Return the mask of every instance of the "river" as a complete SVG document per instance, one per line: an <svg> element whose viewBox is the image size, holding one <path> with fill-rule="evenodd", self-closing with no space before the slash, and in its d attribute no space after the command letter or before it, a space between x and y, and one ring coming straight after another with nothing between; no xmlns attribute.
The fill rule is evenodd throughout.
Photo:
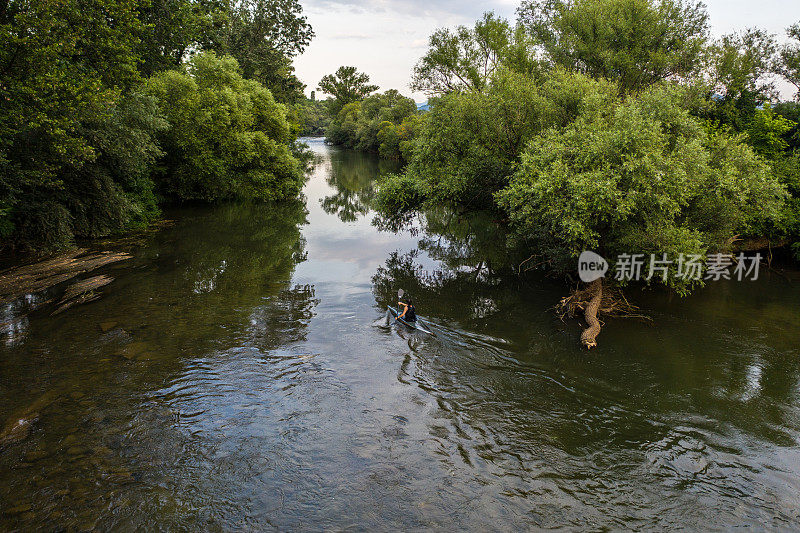
<svg viewBox="0 0 800 533"><path fill-rule="evenodd" d="M32 420L27 436L0 449L0 529L378 530L436 528L486 531L554 527L573 529L727 529L740 526L792 529L800 526L800 280L764 272L758 282L718 282L683 300L656 291L632 294L655 324L616 320L605 324L596 351L580 349L578 322L560 322L551 309L567 288L553 281L502 274L503 238L490 222L464 219L442 210L396 232L377 222L369 208L377 175L396 168L367 155L333 149L310 139L316 160L302 202L277 207L236 205L181 208L165 213L175 223L131 246L134 259L104 269L116 278L103 298L53 317L35 313L22 318L25 302L6 310L0 341L0 425L23 414ZM437 336L385 326L384 311L400 287L409 293Z"/></svg>

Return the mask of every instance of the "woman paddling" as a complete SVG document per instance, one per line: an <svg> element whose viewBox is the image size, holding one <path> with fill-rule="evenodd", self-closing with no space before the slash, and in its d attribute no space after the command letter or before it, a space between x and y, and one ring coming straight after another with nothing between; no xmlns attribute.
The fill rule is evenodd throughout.
<svg viewBox="0 0 800 533"><path fill-rule="evenodd" d="M406 303L399 301L398 305L402 307L403 311L398 317L398 319L401 319L407 322L416 322L416 317L415 308L413 304L413 301L410 297Z"/></svg>

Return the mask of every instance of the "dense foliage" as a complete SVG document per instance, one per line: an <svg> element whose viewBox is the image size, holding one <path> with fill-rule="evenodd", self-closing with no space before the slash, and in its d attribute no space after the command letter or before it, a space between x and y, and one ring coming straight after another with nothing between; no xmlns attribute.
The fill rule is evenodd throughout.
<svg viewBox="0 0 800 533"><path fill-rule="evenodd" d="M419 129L407 173L415 177L419 188L432 203L454 203L473 208L491 207L494 192L504 187L519 161L521 151L532 137L546 128L567 125L578 111L585 83L559 72L541 85L533 83L526 76L505 69L498 72L486 91L453 92L437 99Z"/></svg>
<svg viewBox="0 0 800 533"><path fill-rule="evenodd" d="M302 13L302 8L297 0L238 0L234 5L229 16L229 23L226 28L224 47L218 51L231 55L237 59L244 77L258 81L270 90L275 98L282 102L294 102L303 98L304 85L294 74L291 58L298 54L302 53L315 34Z"/></svg>
<svg viewBox="0 0 800 533"><path fill-rule="evenodd" d="M141 104L146 110L141 122L124 111L129 105L120 100L120 94L138 81L137 58L131 51L143 24L137 19L134 0L66 0L62 2L9 2L0 13L0 61L3 77L0 87L0 188L0 238L42 246L59 244L75 235L92 235L96 229L117 225L123 215L117 207L126 203L127 168L114 169L105 163L120 154L104 154L101 143L116 128L131 136L142 135L145 145L141 152L150 155L148 132L159 127L147 103L132 97L130 105ZM97 204L104 205L100 212L91 212ZM111 143L105 147L115 151L116 147Z"/></svg>
<svg viewBox="0 0 800 533"><path fill-rule="evenodd" d="M297 126L287 125L285 109L275 103L270 87L281 100L291 102L303 89L292 73L290 57L304 49L313 34L296 0L230 1L224 0L70 0L43 2L8 0L0 10L0 102L0 247L48 250L67 245L77 238L105 235L145 223L158 215L158 202L184 198L285 197L297 190L297 162L287 150ZM241 57L245 76L261 82L242 80L228 60L219 60L225 77L239 81L220 83L217 93L209 86L192 89L193 76L184 64L190 54L201 54L206 49ZM233 122L214 124L214 131L188 133L212 116ZM224 137L211 151L198 148L215 132ZM194 185L187 188L186 165L195 165ZM233 183L223 183L241 169L246 174ZM177 108L156 100L169 94ZM184 175L166 176L169 170L183 168ZM169 91L181 86L182 96Z"/></svg>
<svg viewBox="0 0 800 533"><path fill-rule="evenodd" d="M414 86L439 95L416 127L407 169L383 182L376 201L383 217L403 218L415 210L448 205L470 210L487 209L510 224L516 233L514 245L537 257L553 272L568 273L582 250L593 249L612 259L619 253L667 254L673 261L680 253L701 255L730 250L734 242L767 238L776 243L797 241L800 233L798 104L769 105L777 98L772 72L791 74L798 46L791 43L779 48L773 36L756 28L708 42L705 6L697 2L672 0L541 0L522 3L517 29L493 16L485 16L474 29L438 30L431 39L429 50L415 70ZM657 280L684 294L692 284L669 277ZM528 39L518 37L519 27L524 29Z"/></svg>
<svg viewBox="0 0 800 533"><path fill-rule="evenodd" d="M480 90L486 88L493 73L503 64L512 67L519 72L534 72L540 63L531 54L532 42L523 27L512 28L507 21L487 12L472 28L460 26L453 31L446 28L435 31L429 39L429 50L415 66L411 85L412 89L422 91L430 95L439 95L455 91Z"/></svg>
<svg viewBox="0 0 800 533"><path fill-rule="evenodd" d="M406 159L410 156L411 142L418 123L417 107L412 99L404 97L396 90L389 90L384 93L372 95L362 100L348 103L336 114L326 132L326 137L329 142L346 147L375 153L386 159Z"/></svg>
<svg viewBox="0 0 800 533"><path fill-rule="evenodd" d="M297 102L294 106L294 111L297 116L297 120L299 128L298 134L301 136L323 136L331 122L331 117L329 111L329 102L325 101L303 99Z"/></svg>
<svg viewBox="0 0 800 533"><path fill-rule="evenodd" d="M599 106L590 106L565 128L548 129L527 145L522 154L522 163L508 185L496 195L521 233L536 248L545 251L552 267L566 272L574 268L573 259L588 248L612 258L624 253L666 254L673 260L681 254L704 255L707 251L724 249L733 235L762 220L776 217L785 193L765 162L740 140L719 131L708 131L702 122L688 113L681 90L670 86L655 86L637 98L623 101L606 97ZM686 291L685 283L669 275L667 284Z"/></svg>
<svg viewBox="0 0 800 533"><path fill-rule="evenodd" d="M641 89L662 80L685 78L699 71L707 37L707 17L704 4L694 0L527 0L519 8L520 24L529 31L545 56L552 64L596 78L603 78L615 81L623 92Z"/></svg>
<svg viewBox="0 0 800 533"><path fill-rule="evenodd" d="M160 191L166 196L182 199L213 201L229 199L270 200L291 198L298 194L302 183L303 173L299 163L291 154L289 143L292 139L284 105L276 103L270 91L254 80L246 80L239 74L237 62L231 57L218 58L212 51L194 57L179 71L165 71L148 80L144 90L156 98L171 127L159 139L166 153L156 175Z"/></svg>

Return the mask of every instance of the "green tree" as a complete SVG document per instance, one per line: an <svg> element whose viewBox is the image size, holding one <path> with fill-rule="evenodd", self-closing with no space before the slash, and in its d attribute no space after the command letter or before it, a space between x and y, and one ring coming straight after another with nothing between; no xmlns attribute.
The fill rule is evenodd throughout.
<svg viewBox="0 0 800 533"><path fill-rule="evenodd" d="M217 49L224 45L224 30L229 20L229 7L228 0L150 0L146 2L139 2L139 17L144 27L134 48L135 53L141 58L140 71L146 77L162 70L178 68L190 52L198 50Z"/></svg>
<svg viewBox="0 0 800 533"><path fill-rule="evenodd" d="M502 65L524 72L536 71L537 62L533 59L532 43L522 29L515 30L505 19L499 18L492 13L485 13L472 29L462 25L451 31L445 28L437 30L429 37L429 49L416 65L412 77L411 88L432 95L442 95L453 91L482 90L486 87L495 71Z"/></svg>
<svg viewBox="0 0 800 533"><path fill-rule="evenodd" d="M784 137L796 124L775 112L770 105L766 104L763 108L756 111L746 130L748 143L760 155L769 161L783 156L790 145Z"/></svg>
<svg viewBox="0 0 800 533"><path fill-rule="evenodd" d="M331 118L328 109L328 105L326 101L322 101L303 99L295 104L295 109L298 116L298 121L300 126L298 134L302 136L323 136L330 124Z"/></svg>
<svg viewBox="0 0 800 533"><path fill-rule="evenodd" d="M787 29L787 34L790 38L790 42L781 47L777 64L777 72L796 87L797 91L796 95L796 99L800 100L800 23L796 23Z"/></svg>
<svg viewBox="0 0 800 533"><path fill-rule="evenodd" d="M7 237L14 245L52 248L67 244L76 233L73 223L76 209L88 208L82 201L88 191L101 196L100 183L90 178L91 169L106 147L99 145L98 130L104 129L99 123L118 120L120 94L133 88L138 81L137 58L132 50L142 29L134 0L66 0L58 2L30 2L14 0L4 3L0 13L0 100L3 104L0 108L0 238ZM113 188L104 181L107 192Z"/></svg>
<svg viewBox="0 0 800 533"><path fill-rule="evenodd" d="M381 194L391 195L399 186L414 183L414 190L408 190L404 197L422 199L429 205L454 203L471 209L490 208L494 205L493 194L506 186L520 160L521 152L531 138L547 128L566 126L584 108L594 106L614 96L616 86L556 71L545 83L538 85L524 75L504 69L496 74L493 82L485 92L451 93L435 100L419 129L413 147L413 155L406 171L408 176L382 190Z"/></svg>
<svg viewBox="0 0 800 533"><path fill-rule="evenodd" d="M352 102L344 106L333 119L326 132L326 138L330 143L377 154L386 159L400 159L403 154L401 143L410 141L414 125L413 119L418 114L415 102L411 99L403 96L396 90L391 89L381 94L372 95L359 102ZM403 149L408 149L407 145L403 145Z"/></svg>
<svg viewBox="0 0 800 533"><path fill-rule="evenodd" d="M296 197L299 192L304 176L300 163L292 154L289 144L293 139L284 106L275 102L270 92L256 81L244 79L239 72L236 60L229 56L219 57L211 51L193 57L181 71L166 71L152 77L146 84L147 93L156 97L171 129L159 138L166 154L156 176L159 189L168 197L212 201L230 199L278 200Z"/></svg>
<svg viewBox="0 0 800 533"><path fill-rule="evenodd" d="M268 88L277 100L283 102L294 102L302 98L305 85L295 76L291 58L303 52L313 37L314 33L305 16L302 16L302 7L297 0L240 0L232 5L226 32L224 52L237 59L244 77L257 80Z"/></svg>
<svg viewBox="0 0 800 533"><path fill-rule="evenodd" d="M616 81L624 93L641 90L661 80L686 78L694 74L700 67L707 36L707 15L704 4L696 0L525 0L518 10L519 21L530 33L548 61L563 68L593 77Z"/></svg>
<svg viewBox="0 0 800 533"><path fill-rule="evenodd" d="M733 100L749 94L760 102L766 101L775 96L774 84L769 77L773 68L773 58L777 50L774 37L762 29L750 28L743 32L726 35L711 45L709 51L712 82L716 91L729 99Z"/></svg>
<svg viewBox="0 0 800 533"><path fill-rule="evenodd" d="M736 233L747 231L761 220L777 216L785 194L768 165L738 138L708 128L685 109L682 89L657 85L636 99L608 101L595 112L583 114L565 128L551 129L532 140L523 153L521 165L507 188L496 195L501 206L505 208L524 239L546 253L555 271L569 271L582 250L592 249L611 259L622 253L666 254L674 260L680 253L704 255L709 252L723 251ZM684 294L692 288L687 281L670 276L663 282Z"/></svg>
<svg viewBox="0 0 800 533"><path fill-rule="evenodd" d="M319 82L319 89L333 97L331 104L331 113L335 115L347 104L359 101L378 89L378 86L369 84L369 75L357 71L356 67L348 66L340 66L334 74L325 75Z"/></svg>

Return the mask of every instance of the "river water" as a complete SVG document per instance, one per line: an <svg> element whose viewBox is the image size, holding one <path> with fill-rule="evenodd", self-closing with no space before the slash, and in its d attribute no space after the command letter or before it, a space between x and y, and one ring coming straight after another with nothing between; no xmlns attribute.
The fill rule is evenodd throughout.
<svg viewBox="0 0 800 533"><path fill-rule="evenodd" d="M503 274L504 239L490 222L463 218L442 210L394 233L369 211L377 175L396 169L367 155L335 150L311 139L316 158L303 203L275 207L231 205L168 211L174 224L129 246L135 258L104 270L116 278L103 298L51 318L45 312L22 317L26 302L5 310L0 341L0 424L23 417L31 423L24 434L0 448L0 530L13 529L340 529L373 530L426 528L488 530L563 526L572 529L687 527L693 529L726 529L741 525L782 529L800 528L800 314L800 280L765 274L759 282L716 283L684 300L657 292L632 294L656 324L611 320L602 331L597 351L580 350L578 322L560 322L550 309L567 290L561 283ZM399 287L411 295L436 337L385 325L384 312Z"/></svg>

